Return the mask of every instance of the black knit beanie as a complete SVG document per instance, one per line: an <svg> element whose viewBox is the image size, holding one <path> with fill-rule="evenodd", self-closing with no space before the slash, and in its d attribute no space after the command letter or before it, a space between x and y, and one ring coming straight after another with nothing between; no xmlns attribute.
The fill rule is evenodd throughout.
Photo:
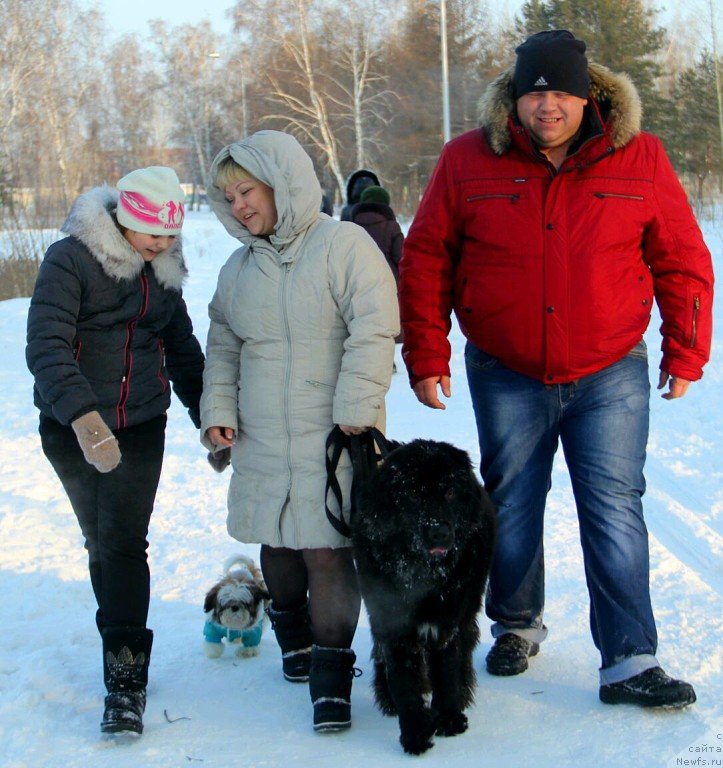
<svg viewBox="0 0 723 768"><path fill-rule="evenodd" d="M565 92L584 99L588 97L590 81L588 73L585 42L577 39L568 30L553 30L541 32L531 36L516 48L517 58L513 78L513 82L516 99L530 92L549 91Z"/></svg>

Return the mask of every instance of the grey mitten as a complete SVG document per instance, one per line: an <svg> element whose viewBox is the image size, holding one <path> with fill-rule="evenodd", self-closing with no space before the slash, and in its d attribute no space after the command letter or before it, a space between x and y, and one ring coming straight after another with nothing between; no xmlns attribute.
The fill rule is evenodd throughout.
<svg viewBox="0 0 723 768"><path fill-rule="evenodd" d="M108 473L117 467L121 460L121 455L117 440L97 411L92 411L74 420L71 424L87 462L94 466L100 473Z"/></svg>
<svg viewBox="0 0 723 768"><path fill-rule="evenodd" d="M231 447L225 447L213 452L209 452L207 456L208 462L215 471L220 473L224 471L231 461Z"/></svg>

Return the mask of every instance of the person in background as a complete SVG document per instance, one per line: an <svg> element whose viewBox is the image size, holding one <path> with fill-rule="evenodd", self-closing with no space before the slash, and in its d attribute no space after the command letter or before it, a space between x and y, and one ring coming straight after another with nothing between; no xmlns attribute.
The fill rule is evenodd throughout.
<svg viewBox="0 0 723 768"><path fill-rule="evenodd" d="M184 194L173 169L155 166L136 170L121 178L116 188L100 185L77 198L61 230L69 236L51 245L40 267L28 314L26 360L35 380L34 401L40 412L40 435L43 450L65 489L85 539L91 583L97 603L96 623L102 637L104 681L107 689L101 731L141 733L153 633L147 626L150 592L147 535L163 461L166 413L171 401L169 380L196 427L200 427L199 410L204 359L182 296L182 284L187 274L179 237L184 217Z"/></svg>
<svg viewBox="0 0 723 768"><path fill-rule="evenodd" d="M362 192L369 186L381 184L375 172L365 169L359 169L350 174L346 182L346 203L342 208L340 216L340 221L350 221L352 207L359 202Z"/></svg>
<svg viewBox="0 0 723 768"><path fill-rule="evenodd" d="M373 240L358 226L320 214L321 190L311 159L294 137L277 131L262 131L222 149L213 161L208 188L212 208L229 233L242 242L219 273L217 288L209 308L210 323L201 411L203 445L221 454L231 448L232 474L228 496L228 531L233 538L246 543L261 543L260 564L271 599L269 614L282 654L282 675L291 682L309 681L315 731L340 731L351 726L350 700L355 657L351 646L360 611L360 598L349 539L336 531L325 516L326 439L335 424L349 435L383 424L384 400L391 378L395 335L400 331L395 282ZM347 462L337 477L348 499L352 470Z"/></svg>
<svg viewBox="0 0 723 768"><path fill-rule="evenodd" d="M365 188L361 195L360 200L351 210L350 220L365 229L375 242L384 255L398 285L399 279L399 264L401 260L404 238L401 228L390 205L390 196L387 190L380 186L372 185ZM403 333L395 338L396 344L401 344L403 340Z"/></svg>
<svg viewBox="0 0 723 768"><path fill-rule="evenodd" d="M451 397L448 332L453 309L467 339L465 360L480 442L482 478L498 510L499 534L486 603L495 642L485 661L490 675L514 675L525 671L548 632L543 620L544 596L543 518L555 452L561 440L576 502L590 606L590 630L601 657L599 697L604 703L679 708L696 701L692 685L669 677L658 664L656 627L650 600L648 536L642 509L650 391L645 334L655 300L662 318L662 355L658 385L670 402L685 395L691 383L701 378L711 345L713 282L711 259L680 183L658 138L640 130L641 102L630 78L586 61L585 43L563 29L534 34L517 48L516 64L490 84L482 102L481 128L464 134L445 145L407 237L401 268L401 307L405 339L403 354L417 398L430 408L445 408L437 393Z"/></svg>
<svg viewBox="0 0 723 768"><path fill-rule="evenodd" d="M332 197L328 193L324 192L322 195L320 206L320 211L331 217L333 214L333 208Z"/></svg>

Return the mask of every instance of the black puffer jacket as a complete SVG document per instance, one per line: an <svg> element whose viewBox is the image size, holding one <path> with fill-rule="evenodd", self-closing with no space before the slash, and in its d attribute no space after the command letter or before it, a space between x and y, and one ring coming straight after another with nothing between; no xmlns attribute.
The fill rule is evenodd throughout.
<svg viewBox="0 0 723 768"><path fill-rule="evenodd" d="M41 412L66 425L84 414L97 409L111 429L118 429L147 421L165 412L170 404L169 380L197 426L201 425L198 414L204 359L182 296L181 285L187 273L182 256L180 240L147 264L117 228L114 216L118 192L110 187L98 187L79 197L61 230L70 236L50 246L39 271L28 315L26 361L35 378L34 401Z"/></svg>

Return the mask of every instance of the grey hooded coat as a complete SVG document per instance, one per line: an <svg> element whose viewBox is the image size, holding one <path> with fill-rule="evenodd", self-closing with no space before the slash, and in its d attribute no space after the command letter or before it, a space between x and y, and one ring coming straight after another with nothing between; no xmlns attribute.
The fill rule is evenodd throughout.
<svg viewBox="0 0 723 768"><path fill-rule="evenodd" d="M395 337L400 329L394 277L371 237L355 224L338 222L319 212L322 193L309 156L292 136L274 131L263 131L223 149L214 160L209 177L214 180L219 163L229 156L252 175L273 188L278 217L274 233L267 238L254 236L234 217L223 190L209 184L209 198L214 211L229 232L243 243L222 268L209 310L210 322L201 409L203 442L211 448L205 433L211 425L236 429L237 441L232 451L232 475L228 497L228 531L237 540L299 549L349 546L349 541L334 530L325 515L325 440L333 425L370 426L383 422L383 403L391 378ZM348 500L351 470L347 464L339 467L339 478Z"/></svg>

